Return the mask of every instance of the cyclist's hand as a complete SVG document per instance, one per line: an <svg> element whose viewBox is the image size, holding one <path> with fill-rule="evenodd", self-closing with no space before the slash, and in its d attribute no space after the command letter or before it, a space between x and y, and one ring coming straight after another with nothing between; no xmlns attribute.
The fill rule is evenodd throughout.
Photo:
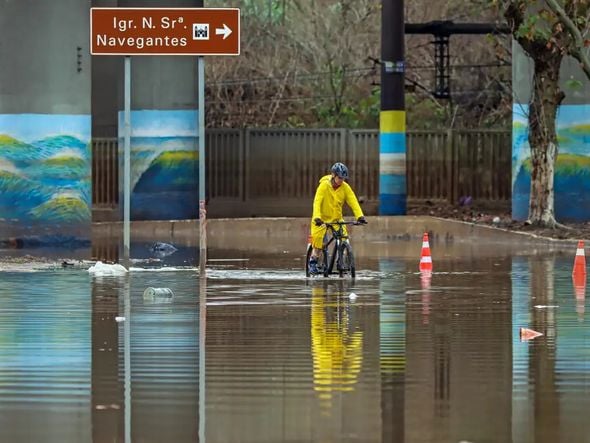
<svg viewBox="0 0 590 443"><path fill-rule="evenodd" d="M323 225L323 221L319 218L315 218L314 221L315 225L317 226L321 226Z"/></svg>
<svg viewBox="0 0 590 443"><path fill-rule="evenodd" d="M362 216L358 218L357 221L358 224L367 224L367 222L364 216Z"/></svg>

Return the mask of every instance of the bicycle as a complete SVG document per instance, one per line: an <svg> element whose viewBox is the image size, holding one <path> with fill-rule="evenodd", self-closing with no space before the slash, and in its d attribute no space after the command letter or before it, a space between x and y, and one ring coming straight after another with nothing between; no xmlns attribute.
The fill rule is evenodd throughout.
<svg viewBox="0 0 590 443"><path fill-rule="evenodd" d="M344 235L343 226L348 225L352 225L356 226L365 224L355 221L344 221L340 222L324 222L331 236L326 243L327 231L321 254L318 258L317 268L323 276L328 278L330 274L338 274L340 278L346 274L350 274L351 278L355 278L356 272L353 251L348 239L348 235ZM312 275L309 268L309 262L313 248L310 241L307 248L305 267L306 271L306 278ZM329 246L334 243L331 256L329 253ZM336 272L334 272L334 265L336 265Z"/></svg>

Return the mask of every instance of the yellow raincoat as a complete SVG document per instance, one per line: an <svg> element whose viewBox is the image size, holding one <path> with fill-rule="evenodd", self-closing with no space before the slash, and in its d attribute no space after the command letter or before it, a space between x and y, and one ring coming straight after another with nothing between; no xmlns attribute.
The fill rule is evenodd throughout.
<svg viewBox="0 0 590 443"><path fill-rule="evenodd" d="M334 189L331 182L332 174L321 177L317 188L313 204L313 212L311 226L312 246L320 250L323 246L323 239L327 229L325 225L320 226L316 226L313 220L318 218L325 222L334 222L343 220L342 208L345 201L352 210L356 219L364 215L354 192L348 183L344 182L336 189Z"/></svg>

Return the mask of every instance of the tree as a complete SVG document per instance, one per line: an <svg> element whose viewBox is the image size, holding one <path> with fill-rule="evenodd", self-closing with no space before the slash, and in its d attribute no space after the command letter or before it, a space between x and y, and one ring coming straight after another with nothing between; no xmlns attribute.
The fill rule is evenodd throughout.
<svg viewBox="0 0 590 443"><path fill-rule="evenodd" d="M207 7L239 7L241 11L241 55L237 57L210 57L206 64L206 88L207 124L213 127L281 126L294 127L348 127L379 128L380 51L381 19L380 0L206 0ZM480 36L457 35L452 37L450 71L453 93L453 102L433 97L435 73L434 54L431 35L407 35L406 44L407 121L410 129L448 128L452 122L459 127L503 126L508 128L511 121L511 77L509 52L501 60L496 56L497 49ZM443 18L460 22L493 21L498 19L498 10L490 6L490 0L415 0L404 2L407 23L422 23ZM501 43L509 48L513 40L501 36Z"/></svg>
<svg viewBox="0 0 590 443"><path fill-rule="evenodd" d="M511 27L513 36L532 60L534 65L533 82L528 117L532 167L529 209L529 219L533 224L551 227L556 227L554 208L554 170L558 152L556 128L556 116L558 108L565 96L559 85L559 74L562 61L565 56L573 56L579 63L590 80L590 62L586 48L590 43L585 37L588 33L589 13L590 9L588 0L500 0L505 17Z"/></svg>
<svg viewBox="0 0 590 443"><path fill-rule="evenodd" d="M590 41L587 37L590 30L590 2L586 0L567 1L563 7L558 0L546 0L547 5L556 16L565 29L571 36L570 46L566 48L570 55L576 59L579 63L586 76L590 79L590 58L588 50L585 49L590 47Z"/></svg>

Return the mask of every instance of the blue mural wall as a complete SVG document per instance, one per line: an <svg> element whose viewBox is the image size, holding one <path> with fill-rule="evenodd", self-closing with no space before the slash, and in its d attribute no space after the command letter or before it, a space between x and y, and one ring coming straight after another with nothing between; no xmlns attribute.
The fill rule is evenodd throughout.
<svg viewBox="0 0 590 443"><path fill-rule="evenodd" d="M196 110L139 110L131 112L131 220L140 220L194 219L198 217L198 175L197 122L198 114ZM124 113L119 112L119 148L122 174L123 169L124 129ZM123 202L123 176L120 175L120 201Z"/></svg>
<svg viewBox="0 0 590 443"><path fill-rule="evenodd" d="M585 221L590 219L590 104L569 104L559 107L557 119L557 127L559 151L555 168L554 186L555 194L555 214L557 219L563 221ZM526 220L528 213L531 179L531 169L530 148L528 140L528 105L514 104L513 109L512 200L512 217L517 220Z"/></svg>
<svg viewBox="0 0 590 443"><path fill-rule="evenodd" d="M73 233L72 228L79 228L86 238L90 238L91 206L91 117L87 115L15 114L0 114L0 223L5 226L25 227L35 225L44 225L69 234Z"/></svg>

